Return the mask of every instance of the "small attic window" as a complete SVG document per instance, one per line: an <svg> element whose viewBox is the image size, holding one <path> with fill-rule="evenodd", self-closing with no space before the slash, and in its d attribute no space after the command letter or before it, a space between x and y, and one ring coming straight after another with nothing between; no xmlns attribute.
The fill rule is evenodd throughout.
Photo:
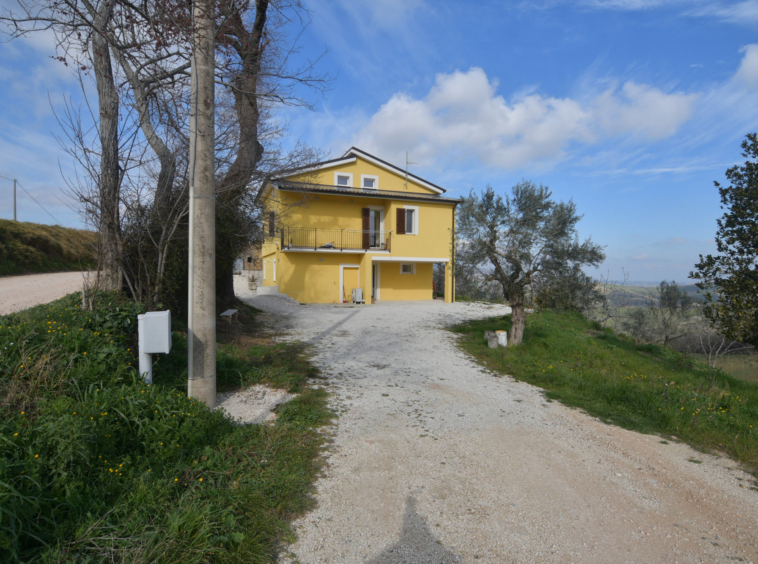
<svg viewBox="0 0 758 564"><path fill-rule="evenodd" d="M335 180L334 184L337 186L352 187L353 183L353 177L352 173L343 173L335 172Z"/></svg>
<svg viewBox="0 0 758 564"><path fill-rule="evenodd" d="M365 189L372 189L376 190L379 186L379 180L378 176L374 175L365 175L361 174L361 187Z"/></svg>

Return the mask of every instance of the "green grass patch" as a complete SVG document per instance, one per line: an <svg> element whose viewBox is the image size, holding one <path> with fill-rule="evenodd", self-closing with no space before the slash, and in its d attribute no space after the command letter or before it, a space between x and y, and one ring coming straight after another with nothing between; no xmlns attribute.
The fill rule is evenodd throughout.
<svg viewBox="0 0 758 564"><path fill-rule="evenodd" d="M722 356L717 359L717 367L736 378L758 384L758 355L754 354L743 355L735 354L733 355L726 355ZM707 362L707 357L704 355L694 355L695 358L703 362Z"/></svg>
<svg viewBox="0 0 758 564"><path fill-rule="evenodd" d="M758 471L758 386L735 378L669 349L653 345L638 345L631 338L613 333L577 314L542 312L528 316L524 342L516 347L489 349L484 339L484 330L510 329L510 316L474 321L454 327L453 331L463 334L459 345L490 369L543 388L547 397L584 410L594 416L629 429L677 438L698 449L720 451L743 463L752 473Z"/></svg>
<svg viewBox="0 0 758 564"><path fill-rule="evenodd" d="M218 389L229 391L258 381L284 387L301 395L280 407L276 424L239 426L186 395L186 336L175 332L173 352L156 360L153 385L145 385L136 373L136 316L142 310L119 294L102 294L95 312L81 311L78 294L0 319L0 562L139 562L143 563L274 562L279 542L292 536L289 521L312 506L311 487L320 467L320 456L325 440L319 429L334 417L327 407L326 392L308 386L308 378L318 375L300 345L272 345L259 333L254 309L244 306L238 322L219 332Z"/></svg>
<svg viewBox="0 0 758 564"><path fill-rule="evenodd" d="M93 232L62 227L6 220L0 220L0 276L78 270L96 266L95 252L97 241L97 234Z"/></svg>

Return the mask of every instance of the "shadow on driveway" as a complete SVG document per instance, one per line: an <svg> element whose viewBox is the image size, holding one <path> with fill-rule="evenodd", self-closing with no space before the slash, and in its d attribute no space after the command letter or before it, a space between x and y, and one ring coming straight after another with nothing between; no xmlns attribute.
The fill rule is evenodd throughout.
<svg viewBox="0 0 758 564"><path fill-rule="evenodd" d="M365 564L456 564L461 561L460 557L449 550L433 535L425 518L416 511L416 499L409 495L406 502L406 508L399 540L376 557Z"/></svg>

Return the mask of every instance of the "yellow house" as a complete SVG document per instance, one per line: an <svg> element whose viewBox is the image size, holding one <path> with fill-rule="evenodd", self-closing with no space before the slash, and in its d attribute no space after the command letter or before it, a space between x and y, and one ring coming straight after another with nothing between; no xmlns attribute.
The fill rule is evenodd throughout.
<svg viewBox="0 0 758 564"><path fill-rule="evenodd" d="M302 303L342 303L362 300L366 303L394 300L433 300L433 268L444 268L444 300L454 302L453 256L455 237L455 210L460 200L444 197L445 189L354 147L339 158L290 171L267 182L257 197L264 207L265 238L262 248L262 286L258 291L284 294Z"/></svg>

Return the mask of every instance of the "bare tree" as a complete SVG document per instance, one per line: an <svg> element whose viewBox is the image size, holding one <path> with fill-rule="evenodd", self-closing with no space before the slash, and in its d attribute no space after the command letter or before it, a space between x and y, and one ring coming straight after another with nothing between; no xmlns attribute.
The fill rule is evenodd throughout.
<svg viewBox="0 0 758 564"><path fill-rule="evenodd" d="M1 15L13 36L51 29L56 35L60 61L84 70L93 69L97 86L99 111L91 117L99 130L98 140L91 140L80 120L69 120L72 132L67 135L83 165L85 182L74 190L88 213L93 215L101 230L102 262L108 286L121 288L122 280L136 299L156 302L162 291L162 282L171 246L186 216L186 174L181 170L187 163L188 147L189 75L193 25L189 3L177 0L136 3L118 0L19 0L19 10L7 10ZM299 145L287 156L274 145L281 128L263 123L276 104L308 105L295 90L296 85L321 91L329 79L314 72L315 60L293 69L291 60L297 46L286 26L307 25L307 14L298 0L216 2L218 65L215 72L222 96L231 95L224 128L217 132L218 208L225 230L218 239L217 254L221 301L233 300L231 261L256 233L252 193L269 171L308 160L315 153ZM123 123L138 123L139 139L125 154L119 144L119 116ZM125 258L120 211L127 216L130 255ZM98 177L90 182L95 153L100 171ZM271 156L264 158L264 142L270 143ZM74 177L72 184L84 179Z"/></svg>
<svg viewBox="0 0 758 564"><path fill-rule="evenodd" d="M14 38L41 31L51 31L56 37L57 56L63 63L85 68L89 66L93 69L98 95L98 127L99 176L97 180L98 202L97 224L100 234L100 263L104 277L103 287L107 289L120 289L122 280L120 223L119 216L119 194L122 177L119 165L119 99L111 58L110 45L105 36L113 17L116 0L85 1L65 0L18 0L17 10L4 9L0 16L0 21L7 25L6 31Z"/></svg>

